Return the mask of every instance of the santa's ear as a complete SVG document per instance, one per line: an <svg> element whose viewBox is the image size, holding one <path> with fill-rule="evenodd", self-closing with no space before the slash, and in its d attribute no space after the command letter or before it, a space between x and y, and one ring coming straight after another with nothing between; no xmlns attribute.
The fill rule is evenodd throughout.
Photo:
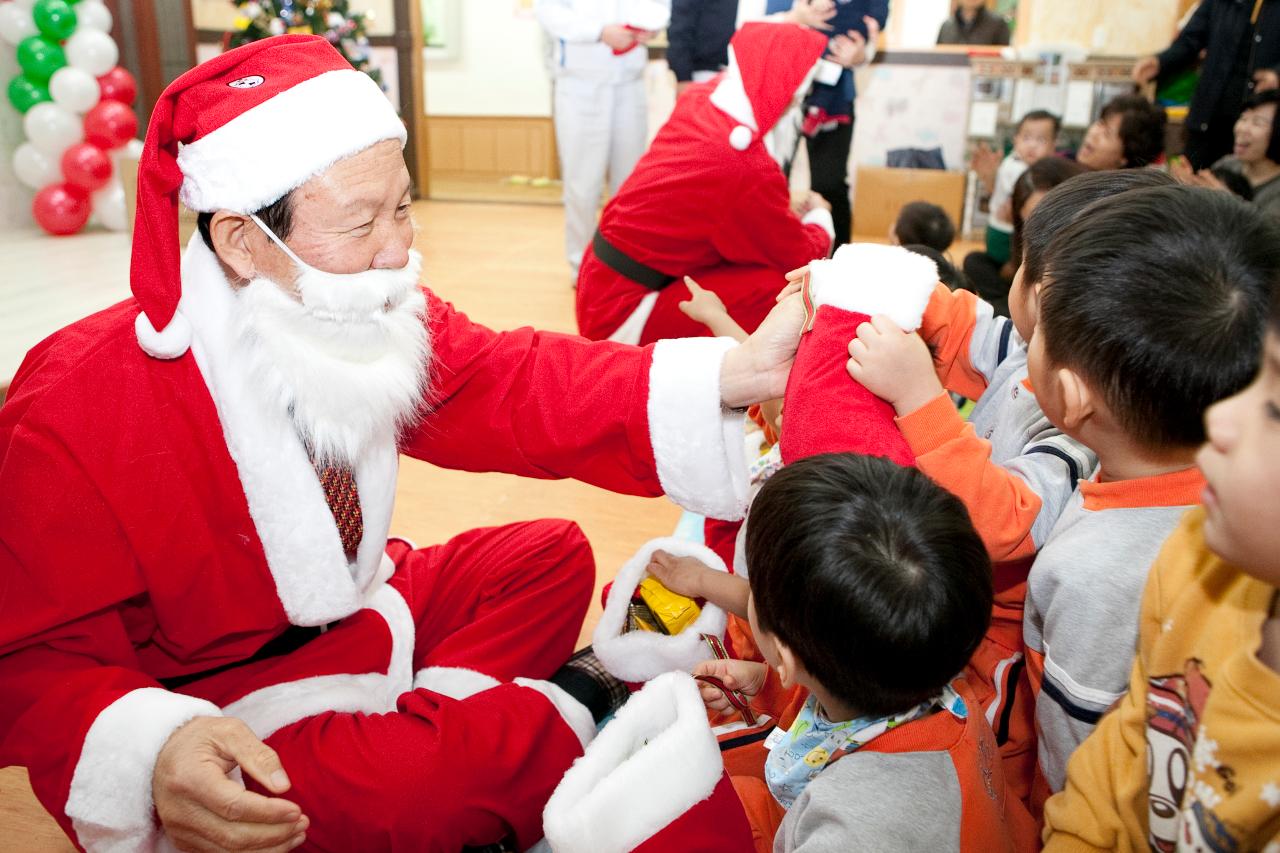
<svg viewBox="0 0 1280 853"><path fill-rule="evenodd" d="M1061 427L1069 433L1075 433L1096 413L1100 401L1093 389L1086 380L1070 368L1059 368L1057 372L1058 385L1061 393L1062 421Z"/></svg>
<svg viewBox="0 0 1280 853"><path fill-rule="evenodd" d="M253 279L257 273L250 241L259 231L249 218L241 214L229 211L221 210L213 214L209 224L209 233L216 256L241 279L247 281Z"/></svg>

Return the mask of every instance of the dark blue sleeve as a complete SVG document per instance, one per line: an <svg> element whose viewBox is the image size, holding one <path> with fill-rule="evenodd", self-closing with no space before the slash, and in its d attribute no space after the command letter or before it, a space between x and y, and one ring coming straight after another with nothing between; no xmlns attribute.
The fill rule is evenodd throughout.
<svg viewBox="0 0 1280 853"><path fill-rule="evenodd" d="M670 22L667 32L668 44L666 61L680 83L692 80L697 33L700 0L672 0Z"/></svg>

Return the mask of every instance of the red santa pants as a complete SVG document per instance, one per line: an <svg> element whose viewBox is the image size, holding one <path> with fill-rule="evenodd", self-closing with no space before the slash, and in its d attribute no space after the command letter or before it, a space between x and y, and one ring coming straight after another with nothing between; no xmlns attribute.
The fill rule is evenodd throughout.
<svg viewBox="0 0 1280 853"><path fill-rule="evenodd" d="M459 701L423 688L402 694L395 713L372 715L329 712L284 727L266 740L279 754L293 784L288 796L312 819L306 848L333 851L374 850L457 851L464 846L491 843L514 831L523 849L541 838L541 810L564 772L583 751L577 737L546 698L534 690L506 683ZM394 541L388 549L398 568L390 583L403 595L414 618L417 632L414 667L466 667L505 681L516 676L546 678L571 654L588 606L594 579L594 561L587 541L573 522L547 520L467 532L440 546L416 550Z"/></svg>

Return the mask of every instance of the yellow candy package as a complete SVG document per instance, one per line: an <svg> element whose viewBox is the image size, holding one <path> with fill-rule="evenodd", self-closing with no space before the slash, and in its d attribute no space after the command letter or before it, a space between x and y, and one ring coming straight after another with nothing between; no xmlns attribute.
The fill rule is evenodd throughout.
<svg viewBox="0 0 1280 853"><path fill-rule="evenodd" d="M641 599L655 619L660 622L663 633L674 635L679 633L697 619L701 611L694 599L671 592L654 577L646 577L638 584L638 592Z"/></svg>

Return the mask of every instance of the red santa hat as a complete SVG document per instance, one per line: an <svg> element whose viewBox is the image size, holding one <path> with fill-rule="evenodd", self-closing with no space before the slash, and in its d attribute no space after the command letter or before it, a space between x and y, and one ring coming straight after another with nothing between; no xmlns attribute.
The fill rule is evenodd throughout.
<svg viewBox="0 0 1280 853"><path fill-rule="evenodd" d="M860 325L879 313L885 315L905 331L917 330L939 277L933 260L898 247L870 244L849 244L839 248L832 259L811 262L803 293L809 318L789 378L785 397L780 449L785 464L822 452L851 452L885 457L901 465L913 465L916 459L896 425L894 409L847 374L848 348Z"/></svg>
<svg viewBox="0 0 1280 853"><path fill-rule="evenodd" d="M729 65L711 97L712 103L739 123L731 132L729 140L734 149L744 151L770 131L787 111L798 92L808 88L820 59L827 48L827 37L812 29L789 23L751 22L744 25L732 38L729 48Z"/></svg>
<svg viewBox="0 0 1280 853"><path fill-rule="evenodd" d="M142 309L134 325L141 348L156 358L175 358L188 351L192 326L178 311L181 292L178 199L197 213L223 209L248 213L269 205L336 162L387 139L407 140L406 130L388 99L369 77L356 69L322 36L284 35L253 42L222 54L186 72L167 87L154 107L139 167L136 216L130 275L133 294Z"/></svg>

